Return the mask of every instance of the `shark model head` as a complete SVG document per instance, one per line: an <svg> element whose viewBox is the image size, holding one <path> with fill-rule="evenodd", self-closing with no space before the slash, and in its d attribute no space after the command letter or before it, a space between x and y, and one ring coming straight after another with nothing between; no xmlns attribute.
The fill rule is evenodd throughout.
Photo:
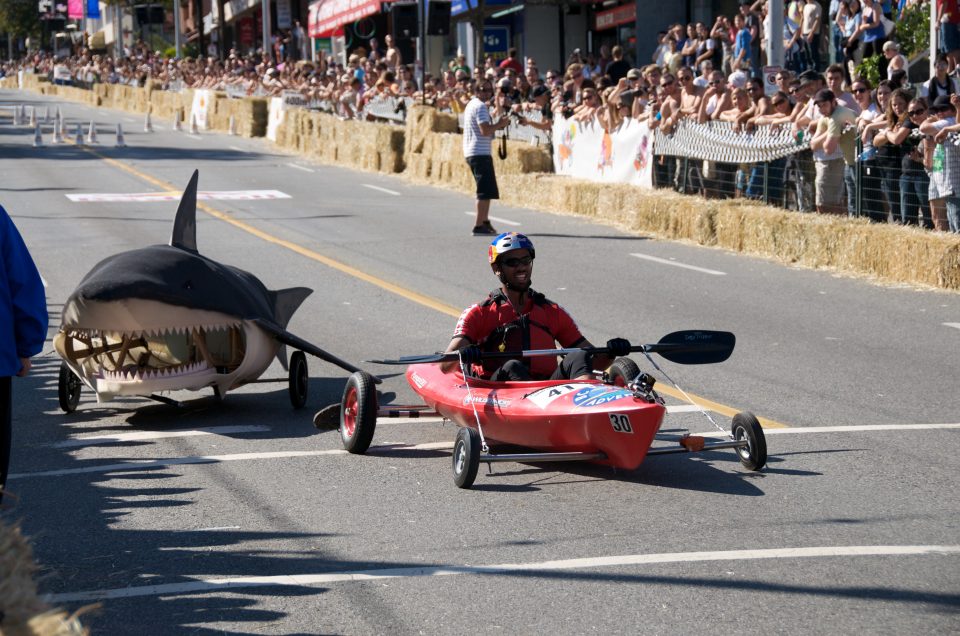
<svg viewBox="0 0 960 636"><path fill-rule="evenodd" d="M179 204L170 245L156 245L117 254L100 262L86 275L64 305L60 329L54 340L55 349L74 373L104 401L118 395L149 395L163 391L213 387L220 395L260 376L276 355L286 367L284 343L297 338L286 332L288 320L312 290L303 287L270 292L256 276L198 254L196 243L196 210L198 174L196 170Z"/></svg>

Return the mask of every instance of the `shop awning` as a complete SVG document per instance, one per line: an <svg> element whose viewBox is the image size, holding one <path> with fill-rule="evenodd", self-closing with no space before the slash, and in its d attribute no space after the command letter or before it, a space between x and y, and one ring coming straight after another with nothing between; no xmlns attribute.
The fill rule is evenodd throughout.
<svg viewBox="0 0 960 636"><path fill-rule="evenodd" d="M381 0L321 0L310 5L308 12L308 33L310 37L326 37L342 26L363 18L381 12Z"/></svg>

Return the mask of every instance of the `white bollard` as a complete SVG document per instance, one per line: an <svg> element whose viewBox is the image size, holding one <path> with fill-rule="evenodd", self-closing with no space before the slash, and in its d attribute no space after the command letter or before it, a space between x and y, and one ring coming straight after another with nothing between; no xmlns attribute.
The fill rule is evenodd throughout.
<svg viewBox="0 0 960 636"><path fill-rule="evenodd" d="M77 123L76 130L75 142L77 146L84 146L84 141L82 129L82 125L79 123Z"/></svg>
<svg viewBox="0 0 960 636"><path fill-rule="evenodd" d="M154 132L151 119L151 114L149 110L145 114L144 128L144 132L150 133Z"/></svg>
<svg viewBox="0 0 960 636"><path fill-rule="evenodd" d="M191 114L190 130L190 134L194 134L195 135L199 134L199 129L197 123L195 114Z"/></svg>
<svg viewBox="0 0 960 636"><path fill-rule="evenodd" d="M96 144L98 143L96 127L94 122L95 121L91 120L89 125L88 130L86 141L89 144Z"/></svg>
<svg viewBox="0 0 960 636"><path fill-rule="evenodd" d="M174 125L174 131L182 131L181 113L178 109L175 114Z"/></svg>
<svg viewBox="0 0 960 636"><path fill-rule="evenodd" d="M53 130L53 144L60 144L64 143L63 134L63 124L62 120L58 117L54 119Z"/></svg>
<svg viewBox="0 0 960 636"><path fill-rule="evenodd" d="M21 119L20 110L19 106L14 105L13 110L13 121L12 126L21 126Z"/></svg>
<svg viewBox="0 0 960 636"><path fill-rule="evenodd" d="M47 107L46 105L43 121L44 124L49 124L50 122L50 109L49 104Z"/></svg>
<svg viewBox="0 0 960 636"><path fill-rule="evenodd" d="M237 130L235 116L231 115L229 119L229 129L228 134L232 136L237 136Z"/></svg>
<svg viewBox="0 0 960 636"><path fill-rule="evenodd" d="M43 145L42 134L41 127L39 123L35 123L35 129L34 134L33 147L39 147Z"/></svg>
<svg viewBox="0 0 960 636"><path fill-rule="evenodd" d="M116 129L116 147L121 148L126 147L122 126L118 121Z"/></svg>
<svg viewBox="0 0 960 636"><path fill-rule="evenodd" d="M36 107L32 106L30 110L30 114L29 125L31 128L35 128L37 124Z"/></svg>

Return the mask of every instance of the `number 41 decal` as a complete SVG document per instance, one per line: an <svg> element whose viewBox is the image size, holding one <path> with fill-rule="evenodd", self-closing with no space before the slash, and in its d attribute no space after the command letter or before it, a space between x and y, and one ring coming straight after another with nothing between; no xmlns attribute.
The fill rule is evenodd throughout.
<svg viewBox="0 0 960 636"><path fill-rule="evenodd" d="M633 434L633 432L628 415L625 414L609 413L609 417L614 431L617 432Z"/></svg>

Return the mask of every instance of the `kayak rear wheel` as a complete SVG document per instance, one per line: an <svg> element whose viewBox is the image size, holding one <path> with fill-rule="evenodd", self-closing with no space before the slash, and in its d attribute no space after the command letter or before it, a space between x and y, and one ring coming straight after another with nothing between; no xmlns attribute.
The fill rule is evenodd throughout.
<svg viewBox="0 0 960 636"><path fill-rule="evenodd" d="M459 429L456 437L452 459L454 482L459 488L468 489L472 486L477 476L482 445L479 433L475 429L463 427Z"/></svg>
<svg viewBox="0 0 960 636"><path fill-rule="evenodd" d="M340 423L340 434L344 448L349 452L355 454L364 454L372 441L376 425L377 411L377 399L374 380L368 373L360 371L352 374L348 379L341 402Z"/></svg>
<svg viewBox="0 0 960 636"><path fill-rule="evenodd" d="M606 372L606 381L616 386L626 387L628 383L633 381L639 376L641 372L637 364L629 358L625 357L621 357L616 359Z"/></svg>
<svg viewBox="0 0 960 636"><path fill-rule="evenodd" d="M747 446L736 449L740 461L747 469L757 471L762 469L766 463L767 455L765 436L757 418L750 412L740 412L735 415L732 422L732 435L736 441L746 440Z"/></svg>

